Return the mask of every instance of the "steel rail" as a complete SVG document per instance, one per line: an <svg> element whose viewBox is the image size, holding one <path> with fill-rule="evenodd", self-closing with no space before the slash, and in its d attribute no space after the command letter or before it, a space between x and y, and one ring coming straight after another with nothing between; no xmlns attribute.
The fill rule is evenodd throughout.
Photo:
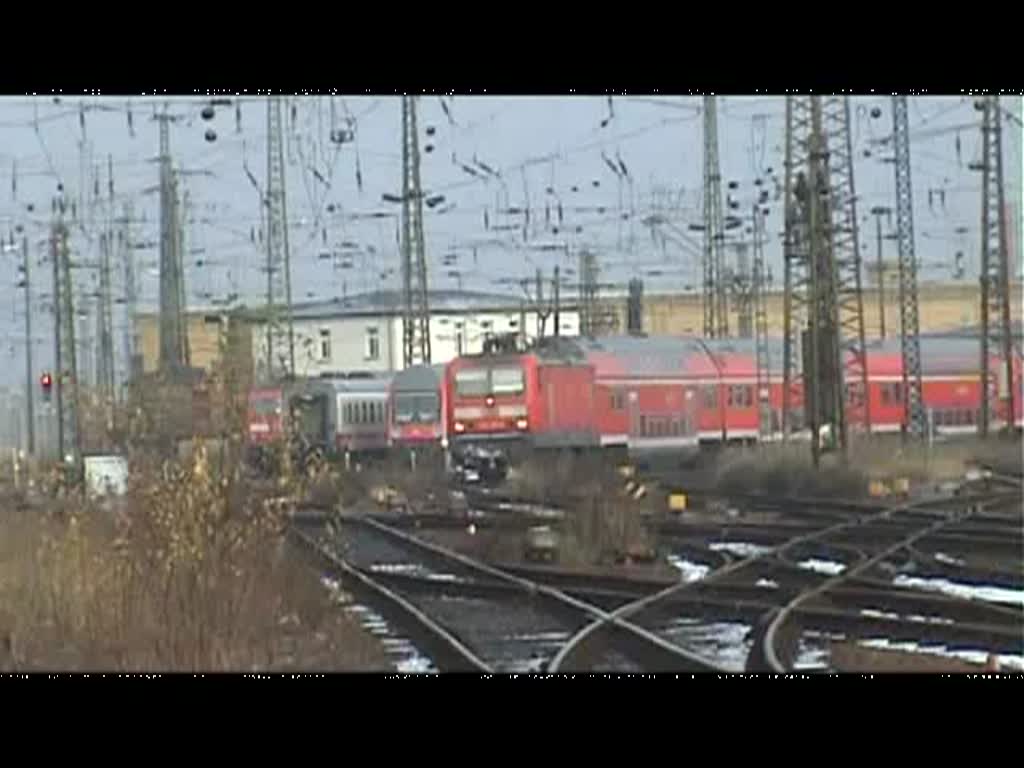
<svg viewBox="0 0 1024 768"><path fill-rule="evenodd" d="M951 524L968 519L976 510L974 506L967 506L966 511L959 513L955 512L947 513L947 517L932 522L914 532L901 538L866 560L836 576L828 579L816 587L802 592L773 614L762 639L762 652L767 663L773 671L782 673L787 671L787 667L779 658L776 651L776 639L788 618L809 601L867 571L903 549ZM898 508L886 513L889 517L902 510Z"/></svg>

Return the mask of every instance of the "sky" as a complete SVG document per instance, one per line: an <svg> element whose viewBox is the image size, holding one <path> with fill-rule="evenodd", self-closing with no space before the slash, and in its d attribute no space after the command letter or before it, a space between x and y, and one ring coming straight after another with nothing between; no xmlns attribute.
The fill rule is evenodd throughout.
<svg viewBox="0 0 1024 768"><path fill-rule="evenodd" d="M430 288L461 288L523 295L517 281L559 264L565 281L574 282L579 248L596 252L607 291L622 287L632 277L643 277L647 292L692 290L700 283L700 233L687 228L702 221L702 101L701 97L456 97L418 99L422 184L427 195L444 195L443 203L423 210ZM43 257L52 201L60 183L79 214L70 239L73 255L87 264L98 257L98 234L110 213L107 159L112 167L115 215L131 203L141 308L157 306L158 126L152 115L165 107L178 118L171 126L171 150L189 196L185 292L190 306L261 303L266 290L258 186L266 179L266 100L247 96L203 119L204 99L190 98L0 97L0 236L31 239L35 369L52 364L51 269ZM396 96L289 98L285 106L287 201L294 301L318 300L380 288L399 288L397 228L399 206L381 200L401 187L401 105ZM909 97L915 238L922 280L951 280L954 253L963 251L967 280L977 280L981 176L968 166L980 157L980 115L969 96ZM784 98L759 96L718 98L719 148L725 195L733 195L745 215L762 189L768 192L766 260L775 285L781 285L782 206L771 177L783 178ZM892 133L890 96L852 98L853 143L861 251L871 264L875 257L875 223L870 207L894 206L892 152L879 142ZM8 247L0 260L1 385L19 385L24 379L24 305L15 254ZM1006 194L1020 212L1021 180L1020 98L1004 98L1003 107L1018 118L1003 122ZM115 308L115 348L126 324L122 304ZM97 271L75 270L78 284L94 287ZM643 222L655 213L670 223L656 230ZM115 268L114 296L124 296L124 280ZM894 243L885 241L886 258L895 258Z"/></svg>

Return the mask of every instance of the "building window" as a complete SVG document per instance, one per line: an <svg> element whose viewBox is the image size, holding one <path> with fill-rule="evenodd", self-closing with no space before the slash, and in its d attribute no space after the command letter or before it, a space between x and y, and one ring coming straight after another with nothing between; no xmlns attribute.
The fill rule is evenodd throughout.
<svg viewBox="0 0 1024 768"><path fill-rule="evenodd" d="M331 333L329 328L322 328L319 332L319 343L320 361L330 361L331 357Z"/></svg>
<svg viewBox="0 0 1024 768"><path fill-rule="evenodd" d="M370 327L366 329L365 344L365 360L378 360L380 356L380 347L379 330L375 327Z"/></svg>

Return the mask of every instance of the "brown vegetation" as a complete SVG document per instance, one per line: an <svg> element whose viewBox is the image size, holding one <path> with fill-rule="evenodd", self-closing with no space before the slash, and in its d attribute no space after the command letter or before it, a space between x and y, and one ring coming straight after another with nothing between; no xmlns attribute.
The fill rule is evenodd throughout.
<svg viewBox="0 0 1024 768"><path fill-rule="evenodd" d="M191 464L136 463L128 496L104 508L78 495L46 503L46 510L5 507L0 522L0 665L13 669L210 671L234 670L386 668L370 639L331 607L315 573L286 547L283 512L265 502L267 494L243 480L238 472L220 472L200 445Z"/></svg>

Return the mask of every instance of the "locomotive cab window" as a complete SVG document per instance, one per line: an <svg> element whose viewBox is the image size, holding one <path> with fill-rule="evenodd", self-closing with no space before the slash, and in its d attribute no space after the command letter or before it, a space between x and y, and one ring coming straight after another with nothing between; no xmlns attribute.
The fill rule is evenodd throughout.
<svg viewBox="0 0 1024 768"><path fill-rule="evenodd" d="M522 368L496 368L491 371L491 391L495 394L519 394L523 392L524 388L524 377Z"/></svg>
<svg viewBox="0 0 1024 768"><path fill-rule="evenodd" d="M482 369L465 369L467 370L458 371L455 376L455 383L456 393L461 396L482 396L488 394L489 390L488 374L486 370Z"/></svg>

